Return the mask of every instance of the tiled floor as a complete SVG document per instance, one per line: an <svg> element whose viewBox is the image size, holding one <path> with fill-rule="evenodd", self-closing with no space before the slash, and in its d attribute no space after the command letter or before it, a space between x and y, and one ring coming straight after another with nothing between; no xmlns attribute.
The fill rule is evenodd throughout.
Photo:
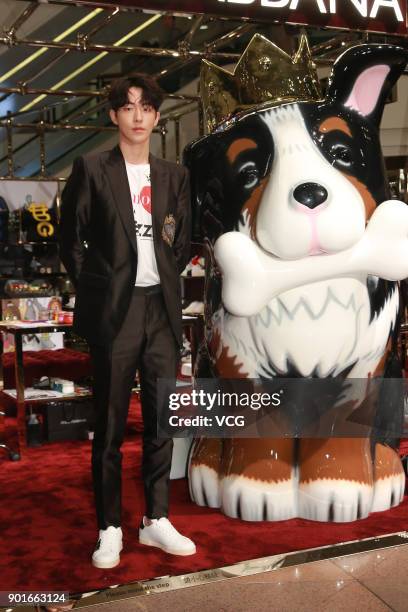
<svg viewBox="0 0 408 612"><path fill-rule="evenodd" d="M89 608L94 611L107 612L194 612L268 612L272 611L287 612L326 612L361 612L365 610L372 612L391 610L399 612L408 612L408 545L316 562L254 575L228 579L223 581L157 594L145 595Z"/></svg>

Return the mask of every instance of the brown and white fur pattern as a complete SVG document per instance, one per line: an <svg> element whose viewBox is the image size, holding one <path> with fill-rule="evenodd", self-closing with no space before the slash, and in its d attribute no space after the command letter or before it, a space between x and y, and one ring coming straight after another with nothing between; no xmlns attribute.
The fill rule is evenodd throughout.
<svg viewBox="0 0 408 612"><path fill-rule="evenodd" d="M245 235L273 257L301 264L307 258L346 251L360 240L373 211L386 195L380 193L376 176L371 185L361 159L352 164L347 157L335 159L333 152L338 145L325 142L328 137L336 136L358 149L370 142L373 135L361 139L358 130L368 129L364 118L376 109L388 71L383 69L384 79L379 78L371 107L356 108L360 88L369 85L359 73L353 90L345 96L341 113L332 101L318 108L305 104L292 104L260 111L256 119L259 130L267 131L275 151L264 177L256 174L256 164L244 157L242 171L255 170L249 179L250 194L243 202L239 218L230 229ZM277 520L299 517L322 521L348 522L399 504L404 496L405 475L395 450L377 443L373 459L368 438L340 439L255 439L196 440L191 456L189 472L191 496L198 504L221 508L226 515L250 521ZM221 301L209 312L207 346L215 376L229 378L252 378L281 376L322 377L336 376L348 370L348 377L363 378L382 374L390 348L390 339L395 332L400 302L398 285L361 272L308 283L306 276L302 284L275 296L249 317L229 312ZM325 195L322 204L312 209L298 202L294 196L296 188L308 184L321 186ZM229 162L238 161L258 145L256 138L241 137L238 133L225 151ZM371 65L365 72L368 78L374 71Z"/></svg>

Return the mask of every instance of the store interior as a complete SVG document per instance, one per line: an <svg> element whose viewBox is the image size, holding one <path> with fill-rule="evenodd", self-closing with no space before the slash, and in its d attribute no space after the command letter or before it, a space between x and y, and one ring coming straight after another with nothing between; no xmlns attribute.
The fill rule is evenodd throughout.
<svg viewBox="0 0 408 612"><path fill-rule="evenodd" d="M142 422L137 375L134 384L123 451L123 528L128 539L136 542L119 567L103 572L89 563L95 532L90 463L94 420L91 365L86 342L71 331L76 292L60 261L58 250L58 222L62 191L75 157L112 148L117 143L117 133L109 118L106 95L112 81L122 75L143 72L153 75L166 93L160 120L151 140L153 154L182 164L185 147L208 132L199 87L201 61L206 59L231 71L255 34L261 34L291 56L296 53L302 36L306 34L323 92L335 60L348 49L359 44L394 44L408 49L406 36L397 23L390 26L385 8L383 25L376 21L372 31L359 21L352 28L345 17L338 28L328 27L319 14L295 24L291 16L279 19L258 17L236 3L231 15L193 11L173 8L156 12L138 2L89 2L0 0L0 302L1 306L0 487L2 494L2 536L6 554L0 559L1 591L69 591L73 608L111 601L107 593L115 591L117 598L165 592L325 559L403 544L407 536L408 498L386 511L348 522L320 522L299 518L278 521L233 519L209 504L192 502L187 474L192 439L176 438L172 469L171 506L176 527L189 526L192 537L200 544L197 556L173 558L157 550L145 551L136 539L143 506L143 485L140 474ZM206 249L196 214L190 262L180 276L184 339L178 378L179 385L191 389L197 357L205 333ZM392 198L408 203L408 72L406 68L387 100L379 134ZM404 371L406 366L408 322L404 307L397 350ZM403 438L397 446L405 468L408 444Z"/></svg>

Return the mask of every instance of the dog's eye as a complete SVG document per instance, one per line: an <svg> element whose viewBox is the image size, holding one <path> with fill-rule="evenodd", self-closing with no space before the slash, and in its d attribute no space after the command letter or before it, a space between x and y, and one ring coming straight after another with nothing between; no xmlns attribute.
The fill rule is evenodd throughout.
<svg viewBox="0 0 408 612"><path fill-rule="evenodd" d="M250 189L254 187L258 183L259 177L259 173L257 168L252 162L248 162L248 163L241 167L239 171L239 174L242 180L242 183L245 188Z"/></svg>
<svg viewBox="0 0 408 612"><path fill-rule="evenodd" d="M330 154L333 162L343 167L349 167L353 164L353 159L352 154L349 148L343 144L333 144L330 150Z"/></svg>
<svg viewBox="0 0 408 612"><path fill-rule="evenodd" d="M255 169L251 170L247 170L243 175L244 177L244 186L248 188L252 188L253 187L257 184L258 180L258 171Z"/></svg>

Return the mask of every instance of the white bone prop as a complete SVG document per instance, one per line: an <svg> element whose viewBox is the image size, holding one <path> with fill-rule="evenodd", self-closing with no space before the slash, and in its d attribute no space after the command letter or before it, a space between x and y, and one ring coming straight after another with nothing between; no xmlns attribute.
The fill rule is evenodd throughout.
<svg viewBox="0 0 408 612"><path fill-rule="evenodd" d="M361 239L352 248L332 254L309 256L295 260L282 260L262 250L254 240L239 232L229 232L221 236L216 242L214 248L215 257L223 276L222 300L226 309L233 315L247 317L257 313L279 294L306 284L341 277L360 275L371 275L392 281L398 281L408 277L408 207L405 203L395 200L389 200L380 204L374 212Z"/></svg>

